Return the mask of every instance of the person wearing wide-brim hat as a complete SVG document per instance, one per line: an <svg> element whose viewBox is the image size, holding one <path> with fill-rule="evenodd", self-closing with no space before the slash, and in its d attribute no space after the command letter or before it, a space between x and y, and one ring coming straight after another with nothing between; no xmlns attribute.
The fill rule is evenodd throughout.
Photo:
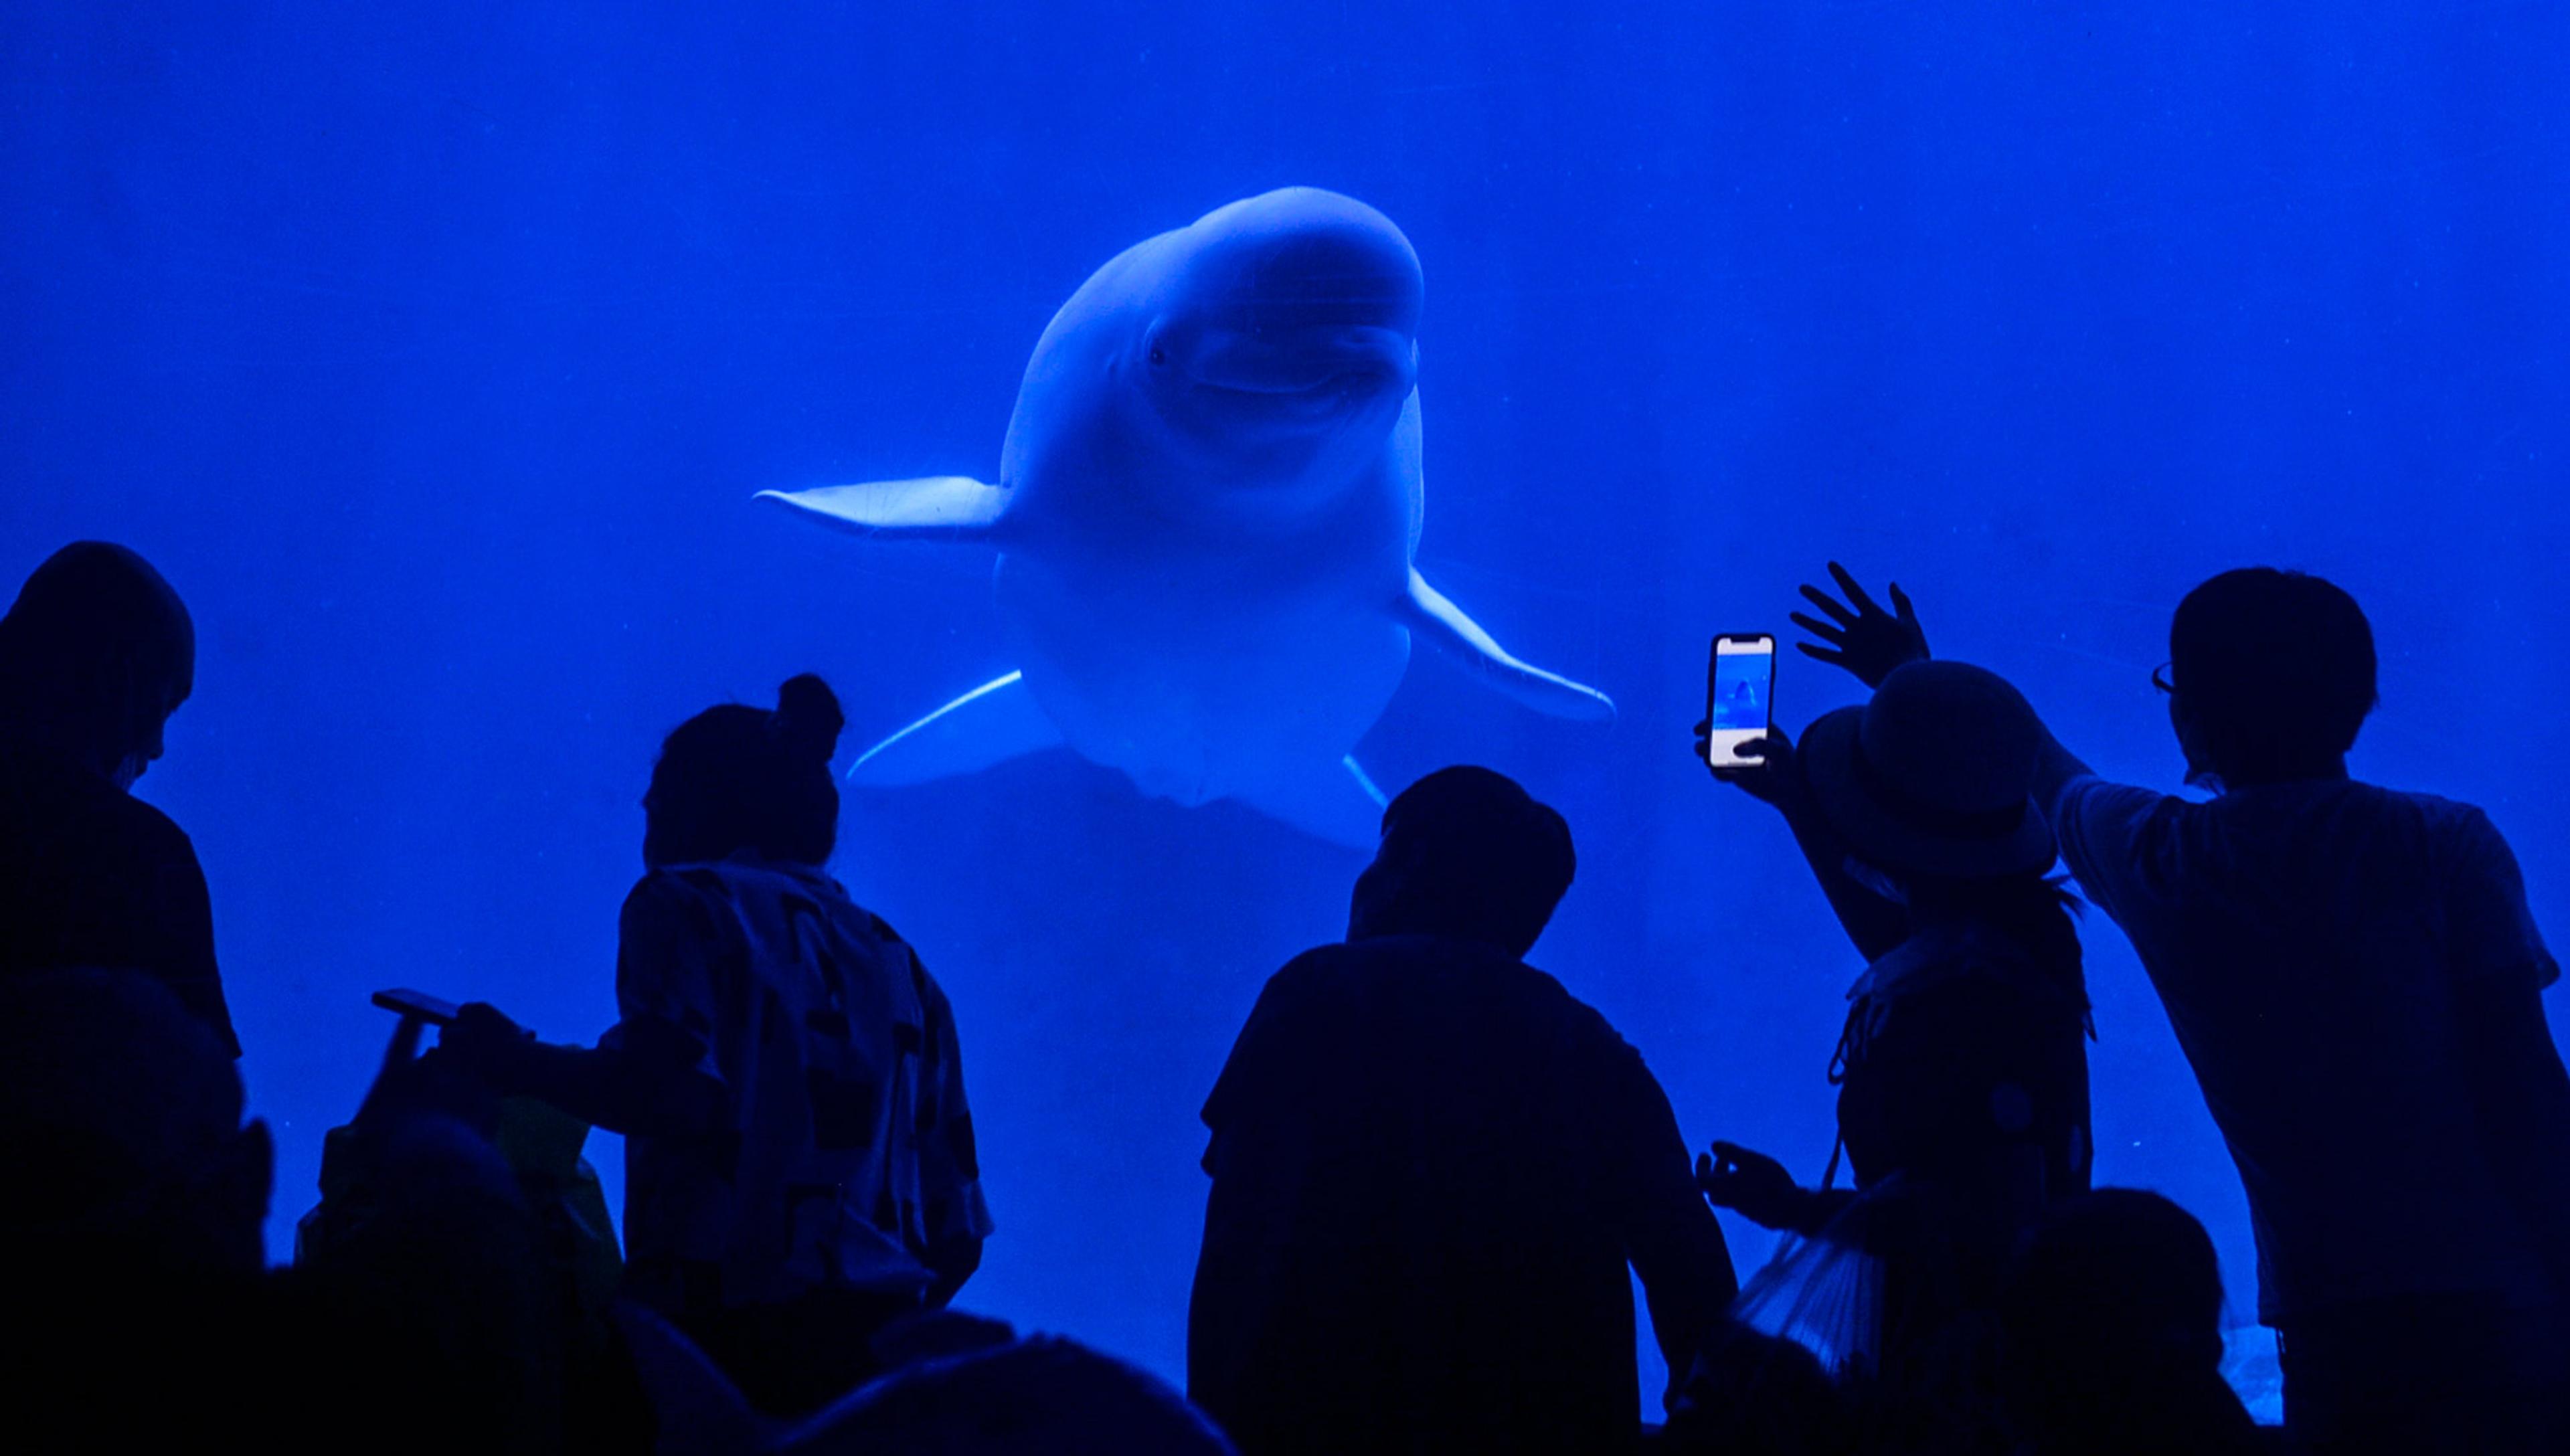
<svg viewBox="0 0 2570 1456"><path fill-rule="evenodd" d="M1826 645L1803 650L1854 672L1876 689L1869 703L1828 713L1807 728L1799 751L1780 734L1750 748L1760 767L1716 773L1783 812L1850 934L1872 963L1849 991L1850 1013L1830 1073L1839 1086L1840 1138L1859 1190L1894 1181L1930 1188L1979 1232L1991 1258L2049 1202L2086 1189L2090 1162L2083 975L2070 899L2045 875L2055 861L2054 839L2030 797L2043 728L2005 680L1968 664L1928 660L1913 617L1872 611L1865 619L1900 629L1854 635L1856 613L1837 609L1838 626L1796 615ZM1711 1201L1771 1227L1816 1233L1845 1207L1852 1193L1803 1190L1776 1160L1719 1142L1698 1170ZM1839 584L1859 601L1864 595L1842 571Z"/></svg>
<svg viewBox="0 0 2570 1456"><path fill-rule="evenodd" d="M1954 880L2042 874L2056 861L2054 837L2030 798L2032 771L2042 740L2041 724L2013 686L1984 669L1956 662L1919 661L1893 670L1866 705L1835 710L1809 725L1797 755L1814 806L1852 853L1877 870L1901 877Z"/></svg>

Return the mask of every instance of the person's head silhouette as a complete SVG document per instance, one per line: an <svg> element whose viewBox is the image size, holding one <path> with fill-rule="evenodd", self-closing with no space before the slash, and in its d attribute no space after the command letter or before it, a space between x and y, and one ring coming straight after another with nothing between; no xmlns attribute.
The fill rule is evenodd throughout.
<svg viewBox="0 0 2570 1456"><path fill-rule="evenodd" d="M2215 1249L2200 1222L2160 1194L2106 1187L2054 1205L2026 1236L2003 1278L1997 1304L2011 1405L2018 1421L2043 1438L2037 1449L2080 1449L2078 1434L2130 1430L2142 1422L2183 1420L2188 1406L2218 1415L2236 1400L2221 1383L2223 1286Z"/></svg>
<svg viewBox="0 0 2570 1456"><path fill-rule="evenodd" d="M2187 593L2170 625L2170 718L2188 759L2190 778L2214 777L2231 786L2344 775L2344 759L2376 700L2376 655L2369 623L2352 595L2321 577L2269 567L2246 567L2220 573Z"/></svg>
<svg viewBox="0 0 2570 1456"><path fill-rule="evenodd" d="M2056 1204L2028 1235L2012 1262L2001 1299L2002 1319L2011 1334L2050 1355L2093 1356L2100 1367L2139 1359L2211 1369L2223 1358L2221 1320L2224 1292L2215 1248L2200 1221L2164 1196L2136 1189L2102 1188Z"/></svg>
<svg viewBox="0 0 2570 1456"><path fill-rule="evenodd" d="M1574 877L1575 857L1569 830L1560 816L1502 775L1480 767L1458 766L1431 773L1395 798L1384 814L1378 855L1357 882L1352 900L1350 939L1402 934L1435 934L1485 941L1521 956L1531 948Z"/></svg>
<svg viewBox="0 0 2570 1456"><path fill-rule="evenodd" d="M825 863L834 849L840 801L829 763L845 721L837 697L819 677L805 673L782 684L774 711L727 703L703 711L673 730L665 740L644 801L646 825L643 859L649 867L717 861L745 850L768 859L813 865Z"/></svg>
<svg viewBox="0 0 2570 1456"><path fill-rule="evenodd" d="M191 617L177 593L143 557L122 546L82 541L59 549L31 574L0 624L0 730L66 757L126 787L162 755L164 725L193 689L196 638Z"/></svg>

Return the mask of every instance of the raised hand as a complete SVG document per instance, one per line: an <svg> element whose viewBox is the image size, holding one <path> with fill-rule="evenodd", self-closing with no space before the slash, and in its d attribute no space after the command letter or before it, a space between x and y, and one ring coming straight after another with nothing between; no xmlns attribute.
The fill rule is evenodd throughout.
<svg viewBox="0 0 2570 1456"><path fill-rule="evenodd" d="M1874 600L1844 567L1833 560L1827 567L1845 601L1812 584L1800 586L1801 594L1830 619L1825 621L1801 612L1790 613L1790 619L1820 641L1796 644L1807 656L1848 670L1872 688L1899 666L1929 658L1928 642L1911 601L1896 582L1888 588L1894 610L1888 612Z"/></svg>
<svg viewBox="0 0 2570 1456"><path fill-rule="evenodd" d="M1697 762L1708 766L1714 778L1741 789L1751 797L1782 810L1793 810L1805 789L1790 739L1782 730L1771 728L1766 738L1739 744L1736 755L1756 761L1751 765L1736 767L1712 767L1708 758L1709 722L1701 721L1694 728L1694 752Z"/></svg>

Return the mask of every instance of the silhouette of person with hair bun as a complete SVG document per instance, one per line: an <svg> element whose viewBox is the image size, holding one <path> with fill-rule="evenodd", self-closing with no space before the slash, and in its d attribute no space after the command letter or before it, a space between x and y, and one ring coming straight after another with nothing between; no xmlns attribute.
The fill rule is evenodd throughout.
<svg viewBox="0 0 2570 1456"><path fill-rule="evenodd" d="M774 711L724 704L696 715L667 736L645 799L644 874L623 909L618 985L621 1020L595 1050L539 1044L489 1005L467 1005L442 1042L504 1092L536 1096L629 1138L627 1205L628 1287L722 1362L754 1402L779 1413L812 1410L871 1372L867 1340L889 1318L949 1299L977 1268L991 1221L984 1204L951 1007L913 949L821 870L835 846L839 799L829 764L844 721L836 696L817 676L786 681Z"/></svg>

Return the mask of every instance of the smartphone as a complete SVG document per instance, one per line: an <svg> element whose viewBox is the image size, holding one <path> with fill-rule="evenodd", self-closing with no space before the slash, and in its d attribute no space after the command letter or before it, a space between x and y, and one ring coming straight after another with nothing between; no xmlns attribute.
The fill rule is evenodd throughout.
<svg viewBox="0 0 2570 1456"><path fill-rule="evenodd" d="M1753 766L1758 760L1741 758L1736 751L1741 744L1767 736L1771 726L1775 639L1767 633L1726 633L1714 637L1709 671L1707 761L1715 769Z"/></svg>
<svg viewBox="0 0 2570 1456"><path fill-rule="evenodd" d="M371 998L372 1004L407 1018L420 1020L442 1028L454 1023L459 1009L456 1004L413 989L398 988L376 991Z"/></svg>

